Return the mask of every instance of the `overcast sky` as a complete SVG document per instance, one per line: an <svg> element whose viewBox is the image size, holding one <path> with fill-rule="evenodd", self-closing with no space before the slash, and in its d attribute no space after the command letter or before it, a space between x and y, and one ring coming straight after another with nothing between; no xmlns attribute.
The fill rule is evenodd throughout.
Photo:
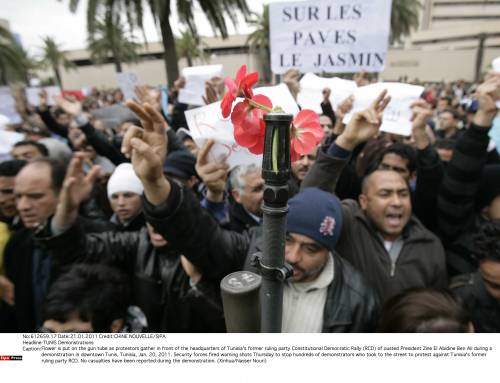
<svg viewBox="0 0 500 383"><path fill-rule="evenodd" d="M23 46L33 54L38 52L41 45L41 37L49 35L55 38L64 50L79 49L86 47L86 17L85 12L88 0L81 0L77 12L73 14L69 11L68 0L0 0L0 18L9 20L11 31L20 35ZM144 24L148 41L159 41L158 35L149 10L144 15ZM212 35L210 26L200 10L195 17L200 35ZM252 10L261 14L263 4L282 0L246 0ZM238 33L248 33L250 30L242 20L238 28ZM174 32L178 23L176 18L171 19ZM235 33L235 29L231 27L231 33Z"/></svg>

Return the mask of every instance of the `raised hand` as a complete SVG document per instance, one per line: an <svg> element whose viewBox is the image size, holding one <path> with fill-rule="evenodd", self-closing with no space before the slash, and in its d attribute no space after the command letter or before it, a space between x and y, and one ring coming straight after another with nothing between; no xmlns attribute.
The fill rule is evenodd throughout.
<svg viewBox="0 0 500 383"><path fill-rule="evenodd" d="M485 127L490 127L497 113L498 109L495 103L500 100L500 73L496 72L492 72L488 74L486 81L478 86L476 90L475 95L479 102L479 107L473 119L474 124Z"/></svg>
<svg viewBox="0 0 500 383"><path fill-rule="evenodd" d="M75 117L81 114L82 110L82 104L78 101L76 99L72 100L71 101L63 97L59 96L57 97L55 97L55 98L57 105L67 113L74 117Z"/></svg>
<svg viewBox="0 0 500 383"><path fill-rule="evenodd" d="M86 175L83 170L83 163L85 159L84 153L76 153L69 164L60 194L59 199L54 218L54 222L58 228L63 229L67 228L73 224L77 216L79 207L81 202L87 199L90 195L95 182L101 171L100 166L93 166Z"/></svg>
<svg viewBox="0 0 500 383"><path fill-rule="evenodd" d="M224 198L224 194L228 172L229 166L224 163L208 162L208 154L214 143L214 140L208 140L199 152L196 165L196 170L198 174L207 188L207 199L212 202L222 202Z"/></svg>
<svg viewBox="0 0 500 383"><path fill-rule="evenodd" d="M433 114L431 105L424 100L420 99L411 104L412 114L412 135L416 145L418 149L423 149L427 147L431 142L430 138L426 130L428 121L432 118Z"/></svg>
<svg viewBox="0 0 500 383"><path fill-rule="evenodd" d="M326 87L322 90L323 100L323 102L326 103L330 102L329 97L330 99L331 92L330 88Z"/></svg>
<svg viewBox="0 0 500 383"><path fill-rule="evenodd" d="M146 85L137 85L135 88L135 93L138 99L141 104L147 103L151 105L155 110L161 111L161 93L156 89L151 89Z"/></svg>
<svg viewBox="0 0 500 383"><path fill-rule="evenodd" d="M336 143L341 147L347 150L351 151L358 145L367 141L377 134L382 123L383 112L390 101L390 96L387 96L387 90L383 90L368 108L362 111L354 113L343 134L338 137Z"/></svg>
<svg viewBox="0 0 500 383"><path fill-rule="evenodd" d="M333 129L334 134L338 135L342 134L345 128L345 124L343 122L344 116L351 111L354 101L354 97L355 96L351 95L339 103L335 111L336 120L335 125Z"/></svg>
<svg viewBox="0 0 500 383"><path fill-rule="evenodd" d="M126 157L130 158L135 172L140 179L144 186L146 196L149 201L154 204L160 204L165 200L170 191L170 186L163 174L163 166L167 153L167 138L166 131L168 127L161 114L150 105L146 103L142 105L133 101L127 101L126 105L138 116L142 123L143 128L133 126L128 129L124 137L122 144L122 152Z"/></svg>

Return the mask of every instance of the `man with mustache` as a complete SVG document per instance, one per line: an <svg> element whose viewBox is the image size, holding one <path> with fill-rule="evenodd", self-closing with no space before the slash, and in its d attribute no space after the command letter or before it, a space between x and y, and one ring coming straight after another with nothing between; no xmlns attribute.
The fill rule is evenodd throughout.
<svg viewBox="0 0 500 383"><path fill-rule="evenodd" d="M340 204L335 196L315 188L309 188L298 194L289 201L289 214L287 218L287 237L285 249L285 259L293 268L293 276L285 283L282 330L289 332L359 332L372 330L377 316L377 301L373 289L369 287L361 276L351 265L336 254L334 250L343 225ZM144 185L144 209L147 219L155 229L206 276L221 278L231 272L243 269L251 269L249 257L262 247L262 226L254 227L242 234L222 229L210 214L201 207L198 200L178 184L164 177L161 165L166 154L164 124L159 117L151 113L148 105L141 106L130 101L129 106L143 121L144 129L136 128L128 131L124 139L122 151L130 157L136 173ZM345 131L371 129L380 126L381 114L389 101L382 95L377 98L369 109L359 113ZM371 115L377 115L376 119L366 119Z"/></svg>

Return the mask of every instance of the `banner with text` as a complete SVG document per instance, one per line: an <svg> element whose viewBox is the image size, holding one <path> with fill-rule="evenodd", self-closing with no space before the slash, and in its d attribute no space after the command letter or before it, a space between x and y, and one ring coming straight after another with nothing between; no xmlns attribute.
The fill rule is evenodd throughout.
<svg viewBox="0 0 500 383"><path fill-rule="evenodd" d="M384 70L390 30L391 0L318 0L299 2L273 3L269 5L271 60L272 72L280 74L291 68L296 68L303 72L328 72L332 73L365 71L378 72Z"/></svg>
<svg viewBox="0 0 500 383"><path fill-rule="evenodd" d="M383 90L387 90L392 99L384 111L382 125L379 131L405 136L411 135L412 124L411 119L412 115L412 111L410 107L413 102L419 99L424 90L422 86L413 85L401 83L377 83L366 86L357 88L354 93L354 103L351 112L345 115L343 122L348 124L354 113L365 109L369 107L373 101Z"/></svg>

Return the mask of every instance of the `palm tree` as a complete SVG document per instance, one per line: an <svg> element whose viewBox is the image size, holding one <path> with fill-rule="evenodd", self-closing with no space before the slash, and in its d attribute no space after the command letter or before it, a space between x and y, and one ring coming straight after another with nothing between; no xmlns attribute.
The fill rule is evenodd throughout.
<svg viewBox="0 0 500 383"><path fill-rule="evenodd" d="M66 69L70 69L75 67L75 64L68 59L66 57L65 53L61 50L59 46L53 38L49 36L45 36L47 37L42 38L44 44L42 48L43 54L41 62L44 66L52 69L54 73L58 86L63 89L62 79L60 73L60 67L62 66Z"/></svg>
<svg viewBox="0 0 500 383"><path fill-rule="evenodd" d="M248 24L255 27L255 29L247 38L246 42L249 46L251 51L259 53L262 59L264 79L267 83L271 80L270 61L269 29L269 5L264 5L263 11L262 15L255 14L255 18L248 21Z"/></svg>
<svg viewBox="0 0 500 383"><path fill-rule="evenodd" d="M419 13L421 6L420 2L413 0L393 0L392 4L391 21L391 35L390 39L391 43L400 42L402 37L410 35L412 29L416 29L419 24Z"/></svg>
<svg viewBox="0 0 500 383"><path fill-rule="evenodd" d="M105 63L111 55L115 66L116 72L122 72L122 62L139 62L139 55L137 54L140 44L136 43L133 36L127 34L121 22L119 15L114 15L110 14L97 22L95 34L88 39L88 49L91 54L91 60L99 64Z"/></svg>
<svg viewBox="0 0 500 383"><path fill-rule="evenodd" d="M180 38L176 38L175 43L177 52L177 59L186 58L188 66L193 66L193 59L199 58L204 62L208 62L208 52L203 48L206 48L206 44L195 38L190 32L186 31L182 31Z"/></svg>
<svg viewBox="0 0 500 383"><path fill-rule="evenodd" d="M34 61L29 57L27 53L17 42L11 33L4 27L0 26L0 84L5 85L12 82L21 81L28 83L29 71L35 68Z"/></svg>
<svg viewBox="0 0 500 383"><path fill-rule="evenodd" d="M174 3L170 0L146 0L155 21L158 25L161 33L164 50L164 59L168 83L171 87L179 74L177 53L175 47L175 38L170 23L170 17L172 13L172 9L175 5L181 24L186 25L194 36L198 36L194 18L195 4L199 6L206 16L213 30L224 38L228 38L228 31L225 17L227 16L233 25L237 25L237 16L241 13L246 19L250 14L246 0L178 0ZM88 2L87 11L87 28L90 35L95 32L96 22L96 17L103 8L111 9L115 13L126 13L128 22L132 28L137 27L143 31L142 21L144 9L143 0L93 0ZM79 0L69 0L70 10L74 12L78 8Z"/></svg>

